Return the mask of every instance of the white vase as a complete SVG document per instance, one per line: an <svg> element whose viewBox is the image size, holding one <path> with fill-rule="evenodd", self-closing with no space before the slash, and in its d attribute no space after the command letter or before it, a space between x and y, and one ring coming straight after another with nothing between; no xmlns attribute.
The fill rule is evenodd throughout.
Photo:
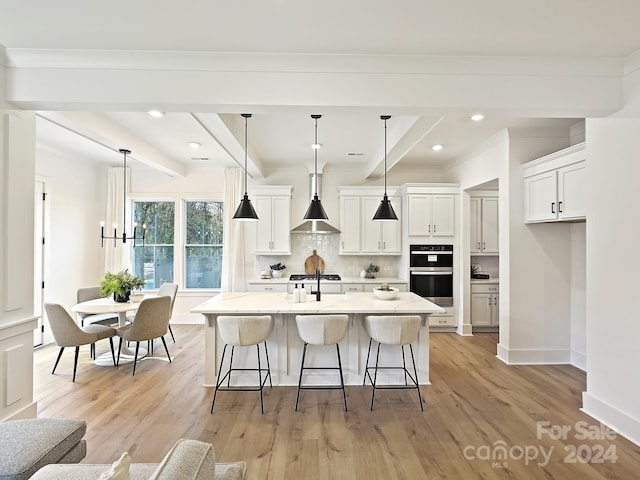
<svg viewBox="0 0 640 480"><path fill-rule="evenodd" d="M282 270L273 270L272 273L272 277L275 278L282 278L284 274L284 271Z"/></svg>

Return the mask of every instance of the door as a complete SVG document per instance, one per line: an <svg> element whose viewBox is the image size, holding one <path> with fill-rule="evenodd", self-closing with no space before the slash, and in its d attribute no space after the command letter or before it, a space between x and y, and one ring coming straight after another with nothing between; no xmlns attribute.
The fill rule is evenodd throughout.
<svg viewBox="0 0 640 480"><path fill-rule="evenodd" d="M38 326L34 331L33 346L39 346L43 344L43 327L44 323L43 314L44 294L43 296L44 283L45 259L44 255L45 239L45 205L46 197L45 182L36 180L35 185L34 212L34 276L33 314L38 320Z"/></svg>
<svg viewBox="0 0 640 480"><path fill-rule="evenodd" d="M494 295L489 293L473 293L471 296L471 324L475 326L491 326L492 324L493 299Z"/></svg>
<svg viewBox="0 0 640 480"><path fill-rule="evenodd" d="M470 253L482 253L482 241L481 234L482 230L481 219L482 221L481 212L481 198L470 198Z"/></svg>
<svg viewBox="0 0 640 480"><path fill-rule="evenodd" d="M341 216L340 223L341 236L340 253L360 253L360 223L361 219L360 206L360 197L340 197L340 212Z"/></svg>
<svg viewBox="0 0 640 480"><path fill-rule="evenodd" d="M433 226L431 235L439 237L455 235L455 195L433 195L433 208L432 219Z"/></svg>
<svg viewBox="0 0 640 480"><path fill-rule="evenodd" d="M273 253L291 254L290 233L291 228L290 221L290 198L285 196L276 196L272 198L271 207L271 223L272 227L271 234L272 240L271 249Z"/></svg>
<svg viewBox="0 0 640 480"><path fill-rule="evenodd" d="M525 178L525 222L537 222L557 219L557 207L556 203L557 193L557 182L556 171L551 171Z"/></svg>
<svg viewBox="0 0 640 480"><path fill-rule="evenodd" d="M401 197L390 197L390 200L398 219L397 221L385 221L379 222L382 226L382 249L383 253L395 253L399 254L402 253L402 236L401 221L402 223L401 201Z"/></svg>
<svg viewBox="0 0 640 480"><path fill-rule="evenodd" d="M585 176L586 172L586 162L581 162L559 169L558 172L558 216L563 219L582 218L586 218L586 208L585 204L586 200L586 180Z"/></svg>
<svg viewBox="0 0 640 480"><path fill-rule="evenodd" d="M498 207L499 205L498 198L482 198L482 230L481 247L483 253L499 253L499 247L498 238L499 234L498 225Z"/></svg>
<svg viewBox="0 0 640 480"><path fill-rule="evenodd" d="M412 195L408 197L408 235L428 236L431 236L432 210L432 195Z"/></svg>
<svg viewBox="0 0 640 480"><path fill-rule="evenodd" d="M387 222L373 221L372 219L379 205L380 201L378 198L369 197L362 199L362 214L361 218L362 226L362 235L361 240L363 253L380 253L382 249L382 232L381 234L382 225Z"/></svg>

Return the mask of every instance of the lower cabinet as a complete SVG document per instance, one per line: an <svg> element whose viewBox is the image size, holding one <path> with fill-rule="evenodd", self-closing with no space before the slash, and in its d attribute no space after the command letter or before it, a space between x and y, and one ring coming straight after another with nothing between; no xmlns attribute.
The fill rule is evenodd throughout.
<svg viewBox="0 0 640 480"><path fill-rule="evenodd" d="M475 285L471 284L471 324L474 326L499 326L499 286L496 284L485 284Z"/></svg>
<svg viewBox="0 0 640 480"><path fill-rule="evenodd" d="M454 307L443 307L445 311L440 313L431 314L428 319L430 327L456 327L454 312Z"/></svg>

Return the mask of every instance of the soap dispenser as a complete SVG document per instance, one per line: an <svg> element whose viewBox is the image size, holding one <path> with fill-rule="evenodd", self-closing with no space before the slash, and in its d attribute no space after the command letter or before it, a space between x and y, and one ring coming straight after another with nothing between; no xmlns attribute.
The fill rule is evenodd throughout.
<svg viewBox="0 0 640 480"><path fill-rule="evenodd" d="M302 303L306 303L306 291L305 286L306 285L302 284L302 288L300 290L300 297L299 301Z"/></svg>
<svg viewBox="0 0 640 480"><path fill-rule="evenodd" d="M295 303L300 303L300 289L298 288L298 284L296 283L293 290L293 298L292 302Z"/></svg>

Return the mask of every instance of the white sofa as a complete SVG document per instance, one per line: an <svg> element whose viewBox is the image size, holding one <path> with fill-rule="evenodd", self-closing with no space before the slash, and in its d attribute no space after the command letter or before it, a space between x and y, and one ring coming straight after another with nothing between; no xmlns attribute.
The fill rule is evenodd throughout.
<svg viewBox="0 0 640 480"><path fill-rule="evenodd" d="M112 465L86 464L50 464L37 471L30 479L37 480L93 480L101 478L140 480L242 480L245 474L246 462L224 463L216 463L214 450L211 444L194 440L180 439L165 456L161 463L155 464L132 463L127 465L128 477L122 470L121 465L118 466L119 471L112 476L108 476L106 472L113 470Z"/></svg>

